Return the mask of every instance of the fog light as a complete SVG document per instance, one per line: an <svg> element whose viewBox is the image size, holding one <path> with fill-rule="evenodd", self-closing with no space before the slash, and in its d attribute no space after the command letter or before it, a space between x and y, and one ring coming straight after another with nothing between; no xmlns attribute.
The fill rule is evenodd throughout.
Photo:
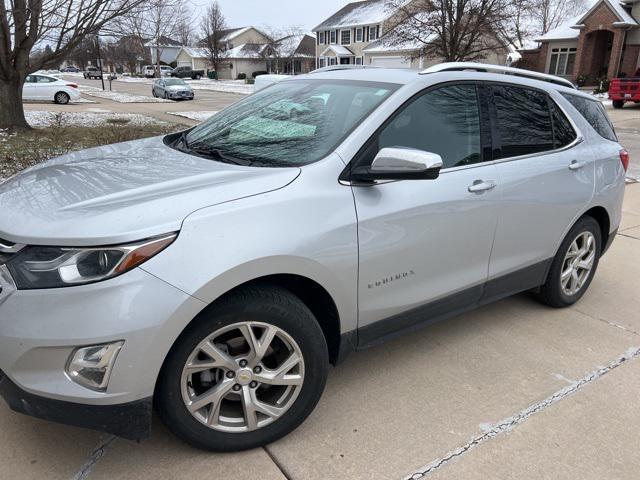
<svg viewBox="0 0 640 480"><path fill-rule="evenodd" d="M66 371L69 377L75 382L89 389L100 391L105 391L107 387L112 369L118 354L125 342L123 341L113 343L80 348L74 351L69 360Z"/></svg>

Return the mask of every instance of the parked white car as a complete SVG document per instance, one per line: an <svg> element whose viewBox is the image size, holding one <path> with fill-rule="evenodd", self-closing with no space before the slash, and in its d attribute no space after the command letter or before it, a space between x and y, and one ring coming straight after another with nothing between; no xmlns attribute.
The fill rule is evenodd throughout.
<svg viewBox="0 0 640 480"><path fill-rule="evenodd" d="M145 65L143 68L142 72L145 77L148 78L153 78L155 75L155 70L153 66L151 65Z"/></svg>
<svg viewBox="0 0 640 480"><path fill-rule="evenodd" d="M27 76L23 89L23 100L46 101L52 101L59 104L66 104L70 101L79 99L81 95L78 89L78 85L49 75L37 74L33 74Z"/></svg>

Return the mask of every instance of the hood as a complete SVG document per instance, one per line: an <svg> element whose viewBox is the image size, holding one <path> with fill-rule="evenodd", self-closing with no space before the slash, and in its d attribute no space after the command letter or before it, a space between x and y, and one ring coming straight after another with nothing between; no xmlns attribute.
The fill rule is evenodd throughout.
<svg viewBox="0 0 640 480"><path fill-rule="evenodd" d="M0 184L0 238L16 243L67 246L87 246L117 244L146 238L179 230L185 217L198 209L279 189L294 181L300 173L300 168L268 168L235 166L182 153L165 146L161 137L147 139L105 146L69 154L40 164L21 173Z"/></svg>
<svg viewBox="0 0 640 480"><path fill-rule="evenodd" d="M186 90L188 91L192 90L192 87L188 85L174 85L165 87L167 90L178 91Z"/></svg>

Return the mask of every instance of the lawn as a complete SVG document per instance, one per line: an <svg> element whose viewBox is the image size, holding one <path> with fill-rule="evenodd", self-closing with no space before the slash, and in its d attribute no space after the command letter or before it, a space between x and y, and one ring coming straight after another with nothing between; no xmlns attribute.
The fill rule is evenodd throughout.
<svg viewBox="0 0 640 480"><path fill-rule="evenodd" d="M7 178L20 171L45 160L70 152L98 146L165 134L181 128L179 126L167 124L136 124L125 118L109 118L103 125L97 126L55 125L44 128L38 128L26 132L12 133L0 131L0 181Z"/></svg>

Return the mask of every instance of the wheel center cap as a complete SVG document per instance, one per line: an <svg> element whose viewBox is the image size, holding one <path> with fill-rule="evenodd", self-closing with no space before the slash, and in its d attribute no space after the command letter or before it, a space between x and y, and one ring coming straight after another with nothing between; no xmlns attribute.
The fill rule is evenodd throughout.
<svg viewBox="0 0 640 480"><path fill-rule="evenodd" d="M241 369L237 371L236 379L237 383L241 385L248 385L253 379L253 373L251 369Z"/></svg>

